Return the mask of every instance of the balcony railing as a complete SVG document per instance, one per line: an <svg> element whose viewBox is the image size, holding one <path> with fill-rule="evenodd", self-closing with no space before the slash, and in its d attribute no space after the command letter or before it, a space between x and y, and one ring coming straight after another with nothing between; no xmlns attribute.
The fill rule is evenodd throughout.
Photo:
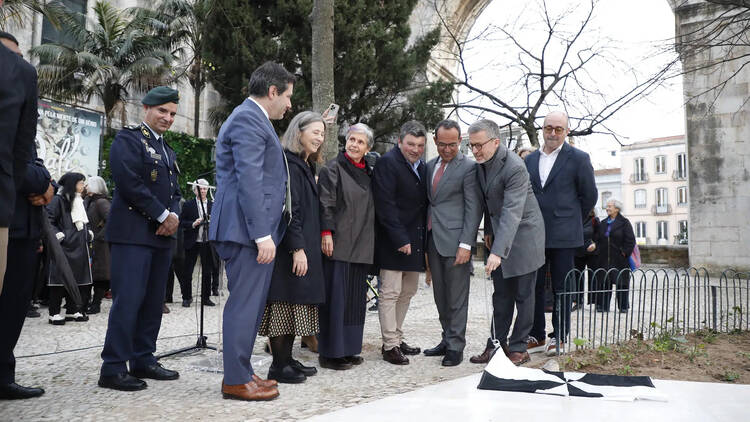
<svg viewBox="0 0 750 422"><path fill-rule="evenodd" d="M648 173L642 172L644 173L634 173L630 175L630 182L633 184L637 184L648 183L649 179Z"/></svg>
<svg viewBox="0 0 750 422"><path fill-rule="evenodd" d="M662 215L668 215L672 213L672 209L671 205L667 204L663 205L654 205L651 210L653 215L659 216Z"/></svg>
<svg viewBox="0 0 750 422"><path fill-rule="evenodd" d="M674 181L687 180L687 171L685 170L674 170L672 176Z"/></svg>

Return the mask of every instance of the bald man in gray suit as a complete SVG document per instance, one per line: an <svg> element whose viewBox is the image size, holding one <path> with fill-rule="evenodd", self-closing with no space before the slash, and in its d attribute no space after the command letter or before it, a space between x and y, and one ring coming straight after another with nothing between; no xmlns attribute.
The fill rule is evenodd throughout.
<svg viewBox="0 0 750 422"><path fill-rule="evenodd" d="M494 287L493 300L493 317L491 333L514 364L519 365L529 361L526 339L533 323L534 315L534 294L536 271L545 261L544 249L545 233L543 218L531 186L528 172L522 160L501 143L498 125L489 120L480 120L470 126L468 130L471 148L479 165L478 178L484 197L486 210L489 221L485 217L485 234L493 234L485 270L492 275ZM495 348L490 338L483 354L471 358L472 363L487 363ZM511 337L507 339L514 312L514 304L518 312Z"/></svg>
<svg viewBox="0 0 750 422"><path fill-rule="evenodd" d="M444 356L442 366L454 366L462 363L465 344L471 262L471 249L475 242L483 207L476 176L477 164L459 152L461 138L458 122L445 120L438 123L435 133L435 142L439 156L427 163L428 182L427 187L429 200L427 244L428 266L433 282L433 291L442 329L442 340L436 347L423 351L428 356Z"/></svg>

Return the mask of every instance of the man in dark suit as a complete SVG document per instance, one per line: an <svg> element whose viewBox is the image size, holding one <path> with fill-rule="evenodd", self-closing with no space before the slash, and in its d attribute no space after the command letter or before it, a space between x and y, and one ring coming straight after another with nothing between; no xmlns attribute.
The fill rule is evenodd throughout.
<svg viewBox="0 0 750 422"><path fill-rule="evenodd" d="M245 400L269 400L279 395L275 381L262 379L255 374L250 362L255 340L265 308L277 245L283 237L287 222L282 216L284 210L291 215L291 199L288 183L288 169L282 147L270 120L280 120L290 108L295 77L278 64L267 62L255 70L251 76L249 86L250 97L235 109L221 127L216 144L216 176L217 190L209 228L209 239L214 242L219 257L225 261L229 294L224 311L223 324L223 352L224 376L222 391L224 397Z"/></svg>
<svg viewBox="0 0 750 422"><path fill-rule="evenodd" d="M171 127L176 113L179 96L176 90L163 86L152 89L142 100L146 117L139 126L126 127L119 131L112 144L110 152L110 165L115 188L106 229L106 238L111 248L111 287L113 298L102 356L103 362L98 383L100 387L129 391L145 389L148 385L141 378L161 380L176 380L180 375L159 365L154 356L162 315L168 269L170 264L172 239L178 227L181 195L178 184L179 167L176 162L176 154L163 139L163 134Z"/></svg>
<svg viewBox="0 0 750 422"><path fill-rule="evenodd" d="M0 36L0 199L0 260L0 278L2 280L6 267L8 240L8 231L16 201L16 192L21 186L26 167L33 156L37 117L37 76L34 67L23 59L16 39L10 34L1 31ZM3 284L0 280L0 291Z"/></svg>
<svg viewBox="0 0 750 422"><path fill-rule="evenodd" d="M183 277L179 281L183 298L182 307L189 307L192 300L192 274L198 256L200 256L201 264L201 299L203 304L207 306L216 306L210 299L212 278L218 278L218 269L214 264L214 259L212 247L208 240L209 217L212 209L213 202L207 199L208 183L205 179L199 179L193 190L196 194L195 200L188 201L184 204L180 220L180 228L184 234L184 246L185 260L183 270Z"/></svg>
<svg viewBox="0 0 750 422"><path fill-rule="evenodd" d="M485 269L487 274L492 276L494 288L493 297L493 317L490 338L483 353L470 359L471 363L487 363L495 347L493 338L497 341L512 362L518 365L529 361L526 340L533 321L534 303L534 289L536 269L544 262L544 229L542 216L530 185L528 174L520 157L513 153L499 140L500 134L498 126L490 120L480 120L469 127L470 145L479 165L478 180L484 195L486 213L485 218L485 237L488 241L489 253ZM508 338L515 307L517 314L512 333Z"/></svg>
<svg viewBox="0 0 750 422"><path fill-rule="evenodd" d="M21 58L17 43L10 34L0 32L0 41L4 45L11 47L13 52L0 45L0 102L3 149L9 141L17 142L17 146L30 145L29 158L20 171L16 171L16 163L12 162L14 180L13 189L16 182L20 182L20 188L14 191L11 196L0 196L3 207L16 201L10 220L8 251L2 253L3 259L7 258L10 265L4 275L0 297L0 369L0 399L22 399L40 396L44 393L44 389L21 386L15 382L15 359L13 350L20 335L34 286L34 259L39 243L43 213L43 206L49 203L54 193L54 189L50 182L50 175L40 161L35 159L34 140L36 132L36 74L33 68ZM10 88L21 88L29 90L28 95L20 98L23 111L14 115L21 116L15 127L4 119L13 113L12 108L5 108L11 104ZM13 137L5 138L11 128L17 128ZM13 86L9 86L6 76L10 76ZM12 80L14 73L19 79Z"/></svg>
<svg viewBox="0 0 750 422"><path fill-rule="evenodd" d="M481 192L477 183L476 163L459 152L461 137L459 124L452 120L442 120L437 126L434 139L439 156L427 163L427 176L429 180L427 191L429 202L427 231L428 277L431 277L434 297L442 329L442 341L436 346L423 352L428 356L444 355L442 366L456 366L463 360L463 351L466 343L465 336L467 320L471 262L471 249L474 244L483 209Z"/></svg>
<svg viewBox="0 0 750 422"><path fill-rule="evenodd" d="M574 266L574 258L576 249L584 245L582 222L596 203L597 195L593 168L588 154L566 143L565 139L569 132L568 117L564 112L550 112L544 119L543 133L544 143L543 147L527 156L525 163L529 173L534 193L543 215L546 235L545 248L546 262L537 274L536 297L534 324L528 340L529 349L540 349L545 346L544 283L548 267L551 275L554 294L570 290L573 286L572 280L569 286L565 286L566 275ZM569 332L571 304L569 299L555 305L552 316L553 332L549 334L550 340L546 345L546 353L551 356L556 353L558 338L562 347Z"/></svg>
<svg viewBox="0 0 750 422"><path fill-rule="evenodd" d="M420 354L420 348L410 346L404 342L402 328L410 301L417 290L419 273L425 271L425 233L427 202L426 188L427 180L425 165L421 159L425 148L426 130L420 122L410 121L401 126L397 147L390 150L379 159L374 169L372 183L376 214L376 262L380 269L379 313L383 345L382 350L384 361L401 365L410 363L405 354Z"/></svg>

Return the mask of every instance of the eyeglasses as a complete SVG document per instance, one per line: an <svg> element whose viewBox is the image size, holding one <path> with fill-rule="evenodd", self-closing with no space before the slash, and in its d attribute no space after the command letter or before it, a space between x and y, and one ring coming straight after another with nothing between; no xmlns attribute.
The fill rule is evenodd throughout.
<svg viewBox="0 0 750 422"><path fill-rule="evenodd" d="M543 129L544 133L550 134L553 132L557 135L562 135L566 132L566 128L560 127L544 126Z"/></svg>
<svg viewBox="0 0 750 422"><path fill-rule="evenodd" d="M484 146L485 145L491 141L492 141L498 138L491 138L486 141L482 143L470 143L470 147L472 151L477 151L481 150Z"/></svg>
<svg viewBox="0 0 750 422"><path fill-rule="evenodd" d="M457 148L458 144L459 143L452 142L454 143L446 143L438 142L437 145L438 148L443 149L448 148L453 149Z"/></svg>

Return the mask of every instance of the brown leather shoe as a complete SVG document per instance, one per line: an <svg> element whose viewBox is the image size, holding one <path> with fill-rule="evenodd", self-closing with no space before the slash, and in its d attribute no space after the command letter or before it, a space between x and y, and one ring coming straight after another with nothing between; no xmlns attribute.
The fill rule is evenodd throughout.
<svg viewBox="0 0 750 422"><path fill-rule="evenodd" d="M398 346L391 349L383 351L383 359L388 362L392 364L399 365L405 365L409 364L409 360L402 352Z"/></svg>
<svg viewBox="0 0 750 422"><path fill-rule="evenodd" d="M265 401L274 399L279 396L278 388L273 387L269 388L261 387L253 381L251 381L245 384L235 385L225 385L222 381L222 394L225 399L232 399L250 401Z"/></svg>
<svg viewBox="0 0 750 422"><path fill-rule="evenodd" d="M479 355L472 356L470 359L470 363L480 364L484 364L488 363L494 354L496 349L492 343L488 343L484 351ZM508 355L507 345L501 344L501 348L506 356Z"/></svg>
<svg viewBox="0 0 750 422"><path fill-rule="evenodd" d="M278 387L278 382L275 380L265 380L261 378L255 374L252 375L252 380L261 387L268 388Z"/></svg>
<svg viewBox="0 0 750 422"><path fill-rule="evenodd" d="M519 366L530 361L530 357L528 352L511 352L509 356L508 356L510 360L514 365Z"/></svg>
<svg viewBox="0 0 750 422"><path fill-rule="evenodd" d="M316 353L318 352L318 343L317 339L314 335L312 336L302 336L301 339L301 347L304 348L308 348L311 352Z"/></svg>

